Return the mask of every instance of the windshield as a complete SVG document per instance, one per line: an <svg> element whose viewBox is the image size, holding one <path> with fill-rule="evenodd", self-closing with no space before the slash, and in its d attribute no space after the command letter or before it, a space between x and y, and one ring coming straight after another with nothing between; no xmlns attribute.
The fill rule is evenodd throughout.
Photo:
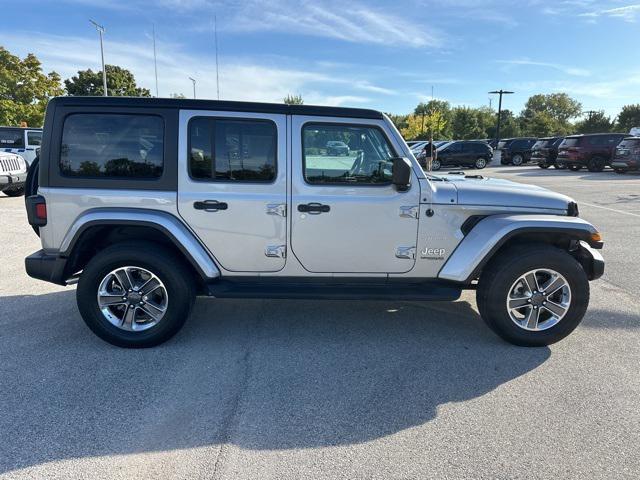
<svg viewBox="0 0 640 480"><path fill-rule="evenodd" d="M442 151L448 147L449 146L453 144L455 142L446 142L438 147L437 150L438 152Z"/></svg>
<svg viewBox="0 0 640 480"><path fill-rule="evenodd" d="M618 146L618 148L622 149L626 148L627 149L634 148L640 146L640 138L633 138L631 139L626 139L621 142Z"/></svg>

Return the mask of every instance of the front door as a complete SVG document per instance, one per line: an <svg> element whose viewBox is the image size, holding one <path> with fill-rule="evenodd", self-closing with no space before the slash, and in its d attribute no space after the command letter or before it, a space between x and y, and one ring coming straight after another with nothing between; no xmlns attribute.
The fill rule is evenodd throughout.
<svg viewBox="0 0 640 480"><path fill-rule="evenodd" d="M294 116L292 126L291 244L293 253L307 271L322 273L403 273L412 269L415 263L418 226L419 185L414 172L410 190L400 193L391 183L391 160L398 152L386 134L383 121Z"/></svg>
<svg viewBox="0 0 640 480"><path fill-rule="evenodd" d="M286 256L286 208L287 162L286 115L203 111L180 111L178 206L180 215L199 237L224 269L235 272L275 272L284 268Z"/></svg>

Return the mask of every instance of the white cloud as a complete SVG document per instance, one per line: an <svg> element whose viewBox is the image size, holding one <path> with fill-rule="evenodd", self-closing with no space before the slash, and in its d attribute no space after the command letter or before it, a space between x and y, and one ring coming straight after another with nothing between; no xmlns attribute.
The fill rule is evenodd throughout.
<svg viewBox="0 0 640 480"><path fill-rule="evenodd" d="M357 91L381 95L392 95L395 91L372 84L365 78L352 76L343 72L336 76L323 69L319 70L283 67L249 58L220 58L220 84L221 98L228 100L279 102L288 94L302 94L305 102L330 105L359 104L370 102L371 98L351 93ZM98 40L93 38L46 35L26 32L21 34L8 34L3 36L3 44L12 51L23 56L28 52L35 52L42 63L45 71L55 70L65 79L86 68L101 69ZM158 66L160 95L165 97L172 93L182 93L190 97L192 87L188 77L193 76L197 81L197 93L199 98L216 98L216 81L215 58L195 56L186 53L178 46L170 43L158 42ZM153 54L150 40L148 45L138 42L125 43L113 41L105 37L105 63L118 65L131 71L136 78L138 85L145 86L155 93L155 81L153 65ZM344 95L336 95L335 91L344 92Z"/></svg>
<svg viewBox="0 0 640 480"><path fill-rule="evenodd" d="M581 17L586 17L592 19L599 17L606 16L615 18L619 18L631 23L635 22L640 13L640 4L634 4L625 6L607 9L591 10L591 11L580 14Z"/></svg>
<svg viewBox="0 0 640 480"><path fill-rule="evenodd" d="M498 60L496 61L509 67L512 66L533 66L549 68L560 71L568 75L575 76L581 76L586 77L591 75L590 71L586 69L574 67L566 65L547 62L534 61L526 59L516 59L512 60Z"/></svg>

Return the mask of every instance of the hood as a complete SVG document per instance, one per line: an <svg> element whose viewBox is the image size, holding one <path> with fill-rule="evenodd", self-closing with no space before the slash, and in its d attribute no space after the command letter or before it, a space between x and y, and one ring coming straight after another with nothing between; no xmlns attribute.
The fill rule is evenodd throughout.
<svg viewBox="0 0 640 480"><path fill-rule="evenodd" d="M506 180L489 178L466 177L462 175L450 175L444 177L450 182L454 184L457 189L458 199L458 204L475 205L500 206L547 209L567 210L569 203L574 201L569 197L538 186L519 183Z"/></svg>

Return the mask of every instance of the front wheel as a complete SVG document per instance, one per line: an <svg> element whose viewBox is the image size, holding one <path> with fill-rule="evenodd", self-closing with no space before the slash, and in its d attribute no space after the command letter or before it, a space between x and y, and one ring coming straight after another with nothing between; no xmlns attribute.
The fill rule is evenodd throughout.
<svg viewBox="0 0 640 480"><path fill-rule="evenodd" d="M23 195L24 195L25 191L24 187L20 187L16 188L10 188L3 191L4 194L10 197L17 197Z"/></svg>
<svg viewBox="0 0 640 480"><path fill-rule="evenodd" d="M567 252L548 245L529 245L510 248L489 264L480 277L477 293L477 302L482 318L493 331L508 342L522 346L542 346L554 343L569 335L580 323L586 311L589 300L589 285L587 277L580 263Z"/></svg>
<svg viewBox="0 0 640 480"><path fill-rule="evenodd" d="M590 159L587 165L589 172L601 172L604 170L606 163L605 159L601 157L592 157L594 158Z"/></svg>
<svg viewBox="0 0 640 480"><path fill-rule="evenodd" d="M441 166L441 164L440 160L432 160L431 165L431 170L436 171L440 170Z"/></svg>
<svg viewBox="0 0 640 480"><path fill-rule="evenodd" d="M524 159L522 155L520 154L516 154L512 157L512 161L511 163L515 166L519 166L523 164L524 163Z"/></svg>
<svg viewBox="0 0 640 480"><path fill-rule="evenodd" d="M182 260L171 251L160 245L137 242L112 245L97 254L84 269L80 277L76 294L78 307L85 323L97 336L116 346L137 348L155 346L169 339L179 331L190 313L195 297L193 276Z"/></svg>

